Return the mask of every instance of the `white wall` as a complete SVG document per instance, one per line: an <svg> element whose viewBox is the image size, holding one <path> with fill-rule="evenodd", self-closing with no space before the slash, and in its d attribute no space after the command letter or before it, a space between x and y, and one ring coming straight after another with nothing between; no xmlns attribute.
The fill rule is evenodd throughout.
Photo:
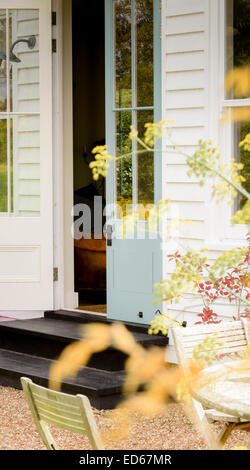
<svg viewBox="0 0 250 470"><path fill-rule="evenodd" d="M173 142L181 146L182 151L192 154L196 149L199 138L206 138L208 134L207 65L207 13L205 0L188 0L184 2L180 0L163 0L162 38L163 44L163 72L164 88L163 105L164 119L174 119L172 135ZM167 153L164 156L164 181L163 186L164 196L169 197L179 205L180 217L187 218L193 222L188 228L188 232L184 236L185 240L189 239L197 247L205 237L205 204L206 196L198 181L187 177L187 167L184 156ZM164 149L168 149L167 142L164 142Z"/></svg>
<svg viewBox="0 0 250 470"><path fill-rule="evenodd" d="M220 127L220 97L223 82L220 72L220 63L224 59L221 47L221 40L223 23L220 6L218 0L162 0L162 9L163 107L163 119L176 119L173 124L172 139L185 153L191 154L196 151L199 138L213 139L214 143L223 147L223 133ZM211 197L211 191L208 184L202 187L196 179L187 177L187 165L183 156L169 152L168 142L164 138L163 147L166 151L163 160L163 198L170 197L179 211L179 217L187 219L192 223L184 225L179 234L179 241L183 247L197 248L208 247L208 255L211 260L220 254L221 250L235 246L233 240L225 240L225 221L225 205L216 206ZM172 306L168 310L172 315L190 322L197 321L197 312L202 310L201 306L194 307L201 301L193 295L186 297L184 305L187 309L185 314L179 314L183 305ZM232 316L234 309L220 305L215 311L225 317ZM167 254L164 252L164 278L170 273L172 264L167 261ZM244 241L237 240L238 245ZM228 213L228 223L231 218Z"/></svg>

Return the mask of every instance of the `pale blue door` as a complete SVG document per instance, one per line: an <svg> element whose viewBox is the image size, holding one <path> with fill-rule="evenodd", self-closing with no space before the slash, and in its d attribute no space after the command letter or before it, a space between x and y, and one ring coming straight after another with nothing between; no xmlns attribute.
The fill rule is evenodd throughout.
<svg viewBox="0 0 250 470"><path fill-rule="evenodd" d="M159 0L106 0L105 24L106 36L106 137L109 153L118 157L122 154L133 153L126 158L118 160L109 167L106 185L107 217L107 230L112 240L107 242L107 314L110 319L139 323L149 324L154 315L156 308L153 304L154 296L153 284L162 280L162 261L161 240L157 234L148 232L145 228L147 224L143 211L159 201L162 193L161 152L136 155L137 144L129 139L130 125L139 130L140 135L144 133L144 124L148 122L158 122L161 118L161 50L160 29L161 17ZM125 211L125 206L130 206L127 210L127 215L131 212L141 213L135 229L132 223L131 231L127 230L124 237L121 230L122 221L121 210Z"/></svg>

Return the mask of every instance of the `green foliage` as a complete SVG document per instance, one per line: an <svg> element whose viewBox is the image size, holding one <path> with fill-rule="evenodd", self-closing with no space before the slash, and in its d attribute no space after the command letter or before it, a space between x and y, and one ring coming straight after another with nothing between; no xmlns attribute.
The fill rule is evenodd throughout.
<svg viewBox="0 0 250 470"><path fill-rule="evenodd" d="M214 176L213 169L218 166L218 161L220 160L221 156L217 148L213 146L212 141L208 141L201 139L199 141L199 149L191 156L187 156L186 162L189 167L188 173L188 177L195 176L200 179L200 185L203 186L205 182L207 176Z"/></svg>
<svg viewBox="0 0 250 470"><path fill-rule="evenodd" d="M207 178L212 178L217 177L217 181L212 184L212 196L216 198L216 202L218 202L228 198L230 203L232 203L232 198L236 197L238 192L247 197L247 194L241 185L245 180L244 176L239 172L244 169L242 162L236 162L233 158L228 165L220 163L221 155L216 147L214 147L212 141L208 141L201 139L199 142L199 149L191 156L187 156L186 160L189 167L188 176L194 176L200 179L200 186L203 186Z"/></svg>
<svg viewBox="0 0 250 470"><path fill-rule="evenodd" d="M243 163L232 160L229 165L221 164L221 154L211 141L199 140L199 149L192 155L184 154L171 140L171 129L167 127L167 136L173 147L173 151L185 155L187 164L189 168L188 175L198 177L202 186L208 178L218 178L212 185L212 195L219 201L229 197L229 203L239 193L245 198L246 202L242 209L233 217L233 221L245 223L250 219L250 194L241 183L249 184L248 171L248 166L243 177L242 173L244 167ZM179 260L176 256L175 269L171 276L154 285L155 297L154 305L160 302L180 302L182 296L195 290L198 284L204 280L203 268L206 268L206 279L212 281L223 275L229 270L241 265L247 252L247 248L237 248L222 253L208 270L207 258L204 253L205 249L200 251L188 250ZM123 115L125 135L118 139L124 143L119 148L117 158L108 156L106 147L97 149L96 163L91 163L93 170L98 178L98 172L105 175L109 159L120 161L124 159L125 170L127 158L132 156L131 147L132 139L136 142L139 149L135 152L143 159L145 155L154 153L155 140L162 137L163 128L167 121L145 124L144 135L141 139L139 132L131 127L128 133L129 116ZM152 320L150 334L167 333L171 321L175 321L163 313ZM169 208L170 200L162 201L150 211L149 218L150 225L155 227L162 216ZM249 144L248 137L244 138L240 144L241 152L241 158L246 159ZM133 212L125 222L131 227L138 219L138 214ZM131 200L132 190L130 186L131 174L128 167L127 187L126 191ZM147 177L147 162L145 158L145 176ZM126 189L126 177L123 183ZM127 154L121 154L129 149ZM140 124L140 132L143 129ZM245 304L249 302L245 299Z"/></svg>
<svg viewBox="0 0 250 470"><path fill-rule="evenodd" d="M205 366L209 366L213 364L216 359L218 355L219 349L219 347L223 346L224 342L218 338L216 337L216 333L212 336L208 336L200 343L194 347L193 351L192 360L196 362L201 363Z"/></svg>
<svg viewBox="0 0 250 470"><path fill-rule="evenodd" d="M160 333L165 336L168 334L169 328L178 327L178 326L182 326L182 322L179 322L169 316L165 313L164 312L155 316L153 320L151 321L151 325L148 331L149 336L150 335L156 335Z"/></svg>
<svg viewBox="0 0 250 470"><path fill-rule="evenodd" d="M231 221L232 225L239 224L245 224L250 225L250 199L248 199L240 210L236 212L236 213L231 219Z"/></svg>
<svg viewBox="0 0 250 470"><path fill-rule="evenodd" d="M199 252L192 250L190 250L183 256L181 261L177 261L175 267L174 271L169 278L164 280L160 283L156 283L154 286L155 291L155 295L157 299L155 302L156 304L162 301L179 303L182 295L191 291L193 291L197 283L202 282L200 266L207 264L207 258L204 254L203 250Z"/></svg>
<svg viewBox="0 0 250 470"><path fill-rule="evenodd" d="M232 268L236 268L242 264L248 252L248 246L243 248L235 248L231 250L225 251L218 257L209 270L209 278L212 280L219 276L222 276L224 273Z"/></svg>

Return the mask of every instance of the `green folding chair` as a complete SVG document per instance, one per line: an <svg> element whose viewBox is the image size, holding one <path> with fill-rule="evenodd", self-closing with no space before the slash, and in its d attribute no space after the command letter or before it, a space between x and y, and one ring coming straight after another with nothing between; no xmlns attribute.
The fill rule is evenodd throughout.
<svg viewBox="0 0 250 470"><path fill-rule="evenodd" d="M75 396L51 390L35 384L29 378L21 377L22 387L34 420L36 427L43 442L48 450L59 450L49 429L48 424L79 434L87 436L91 446L96 450L103 450L104 448L101 438L98 431L89 400L85 395L78 395Z"/></svg>

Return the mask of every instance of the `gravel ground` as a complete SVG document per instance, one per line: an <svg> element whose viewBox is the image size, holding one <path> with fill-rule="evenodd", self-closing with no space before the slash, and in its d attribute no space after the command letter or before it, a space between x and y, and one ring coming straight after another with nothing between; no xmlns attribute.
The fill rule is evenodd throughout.
<svg viewBox="0 0 250 470"><path fill-rule="evenodd" d="M115 434L111 438L111 434L105 448L112 449L165 450L177 450L206 449L206 444L187 417L181 405L170 403L163 415L159 417L147 418L139 416L135 416L135 423L129 436L118 442ZM0 387L0 449L13 450L43 450L44 446L34 426L32 417L22 392L8 387ZM75 450L86 450L90 448L87 441L84 437L65 431L51 428L53 435L60 449ZM106 436L111 431L115 432L117 424L115 426L111 419L109 411L100 411L94 410L94 412L99 430ZM234 431L228 440L225 449L229 449L241 445L246 445L249 441L249 434L244 431ZM220 430L220 424L213 425L216 431Z"/></svg>

